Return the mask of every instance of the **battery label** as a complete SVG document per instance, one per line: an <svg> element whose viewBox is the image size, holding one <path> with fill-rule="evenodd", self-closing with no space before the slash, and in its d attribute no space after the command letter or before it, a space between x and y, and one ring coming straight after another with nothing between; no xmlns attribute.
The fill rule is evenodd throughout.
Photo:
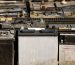
<svg viewBox="0 0 75 65"><path fill-rule="evenodd" d="M75 45L60 45L59 48L59 61L75 61Z"/></svg>

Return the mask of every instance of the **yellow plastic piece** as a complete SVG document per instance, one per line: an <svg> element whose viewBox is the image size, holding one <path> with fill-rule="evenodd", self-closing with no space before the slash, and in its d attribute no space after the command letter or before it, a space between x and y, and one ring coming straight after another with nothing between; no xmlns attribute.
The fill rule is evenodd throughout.
<svg viewBox="0 0 75 65"><path fill-rule="evenodd" d="M14 19L12 17L8 17L7 19L6 17L6 20L11 21Z"/></svg>
<svg viewBox="0 0 75 65"><path fill-rule="evenodd" d="M2 18L1 16L0 21L5 21L7 19L3 17Z"/></svg>

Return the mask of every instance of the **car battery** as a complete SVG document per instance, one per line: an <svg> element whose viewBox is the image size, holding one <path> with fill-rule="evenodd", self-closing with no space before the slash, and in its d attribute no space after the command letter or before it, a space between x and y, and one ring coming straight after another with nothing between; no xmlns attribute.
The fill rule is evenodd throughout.
<svg viewBox="0 0 75 65"><path fill-rule="evenodd" d="M60 32L60 36L59 49L59 65L75 65L75 31L73 30L67 30L69 31Z"/></svg>
<svg viewBox="0 0 75 65"><path fill-rule="evenodd" d="M14 65L14 39L15 41L14 35L11 31L7 30L0 30L0 65Z"/></svg>
<svg viewBox="0 0 75 65"><path fill-rule="evenodd" d="M21 65L58 65L58 34L57 30L46 30L48 29L42 30L30 30L26 29L24 30L20 30L18 33L18 60L19 58L18 64Z"/></svg>

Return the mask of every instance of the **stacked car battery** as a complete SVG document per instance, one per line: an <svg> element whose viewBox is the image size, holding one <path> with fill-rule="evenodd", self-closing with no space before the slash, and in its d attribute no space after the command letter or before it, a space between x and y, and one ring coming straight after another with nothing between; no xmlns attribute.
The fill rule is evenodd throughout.
<svg viewBox="0 0 75 65"><path fill-rule="evenodd" d="M75 30L69 30L65 31L61 31L60 33L60 37L59 41L60 39L59 44L59 65L74 65L75 63L75 38L74 40L75 36Z"/></svg>
<svg viewBox="0 0 75 65"><path fill-rule="evenodd" d="M14 46L15 38L15 34L13 30L0 30L0 64L3 65L14 65L14 58L15 54L14 51L15 53Z"/></svg>

